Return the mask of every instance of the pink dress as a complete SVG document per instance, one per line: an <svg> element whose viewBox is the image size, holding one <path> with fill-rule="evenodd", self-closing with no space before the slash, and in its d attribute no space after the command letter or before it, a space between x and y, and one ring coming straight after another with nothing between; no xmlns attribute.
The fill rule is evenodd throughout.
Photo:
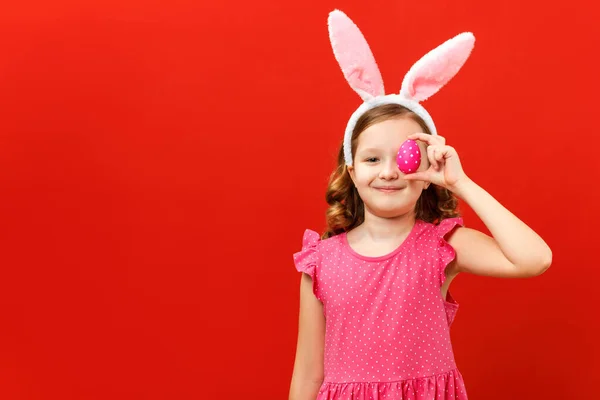
<svg viewBox="0 0 600 400"><path fill-rule="evenodd" d="M454 359L449 330L458 306L449 293L445 301L439 291L445 279L444 269L455 257L454 249L446 242L445 237L456 225L462 226L462 218L449 218L436 225L418 220L405 240L396 250L384 256L370 257L359 254L350 247L345 233L323 240L315 231L305 230L302 251L294 254L296 269L313 277L313 293L322 302L326 321L326 330L324 360L324 380L316 400L432 400L467 399L464 383Z"/></svg>

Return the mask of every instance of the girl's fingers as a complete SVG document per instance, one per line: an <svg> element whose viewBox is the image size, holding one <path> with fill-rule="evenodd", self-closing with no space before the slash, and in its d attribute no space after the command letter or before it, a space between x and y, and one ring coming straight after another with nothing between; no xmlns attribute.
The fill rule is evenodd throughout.
<svg viewBox="0 0 600 400"><path fill-rule="evenodd" d="M436 144L441 145L445 145L446 141L447 140L443 137L438 135L433 135L425 133L415 133L407 137L407 139L423 141L429 145L434 145Z"/></svg>
<svg viewBox="0 0 600 400"><path fill-rule="evenodd" d="M424 133L416 133L414 134L409 135L411 136L406 137L411 140L419 140L424 142L430 145L435 143L434 142L434 136Z"/></svg>
<svg viewBox="0 0 600 400"><path fill-rule="evenodd" d="M439 164L440 163L442 162L444 158L446 153L447 153L447 149L445 147L443 148L436 148L434 152L434 156L436 160Z"/></svg>
<svg viewBox="0 0 600 400"><path fill-rule="evenodd" d="M426 171L420 171L422 172L417 172L405 175L404 179L409 180L419 180L429 182L431 182L431 174Z"/></svg>
<svg viewBox="0 0 600 400"><path fill-rule="evenodd" d="M437 161L435 154L437 146L433 145L427 147L427 154L429 162L436 171L439 170L439 166L438 159Z"/></svg>

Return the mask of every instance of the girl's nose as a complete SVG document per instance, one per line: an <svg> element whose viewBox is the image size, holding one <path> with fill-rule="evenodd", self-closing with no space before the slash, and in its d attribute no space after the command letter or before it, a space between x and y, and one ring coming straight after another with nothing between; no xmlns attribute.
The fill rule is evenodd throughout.
<svg viewBox="0 0 600 400"><path fill-rule="evenodd" d="M400 172L398 168L397 164L395 160L391 160L382 164L382 168L380 172L380 178L388 180L393 179L397 179L399 176Z"/></svg>

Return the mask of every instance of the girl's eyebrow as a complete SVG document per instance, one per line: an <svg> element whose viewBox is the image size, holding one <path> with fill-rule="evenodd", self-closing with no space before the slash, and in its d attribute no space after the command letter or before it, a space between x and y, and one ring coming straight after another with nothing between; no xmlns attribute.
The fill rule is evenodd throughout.
<svg viewBox="0 0 600 400"><path fill-rule="evenodd" d="M361 153L366 152L376 152L381 150L381 149L370 147L372 148L369 148L361 149Z"/></svg>

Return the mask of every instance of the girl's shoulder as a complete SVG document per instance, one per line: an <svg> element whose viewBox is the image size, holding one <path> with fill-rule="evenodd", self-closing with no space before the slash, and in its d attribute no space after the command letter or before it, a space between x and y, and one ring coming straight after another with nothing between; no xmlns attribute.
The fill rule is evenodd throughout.
<svg viewBox="0 0 600 400"><path fill-rule="evenodd" d="M447 218L437 223L433 223L419 220L419 228L417 234L418 239L423 240L437 240L441 241L446 239L447 235L451 232L457 227L461 227L465 225L464 224L462 217L455 217L451 218Z"/></svg>
<svg viewBox="0 0 600 400"><path fill-rule="evenodd" d="M339 245L341 236L345 233L335 235L328 238L322 239L320 234L313 230L309 229L305 229L302 239L302 250L318 250L325 249L329 247Z"/></svg>
<svg viewBox="0 0 600 400"><path fill-rule="evenodd" d="M340 240L339 235L324 239L316 232L310 229L306 229L303 236L301 250L293 254L294 263L297 271L305 273L311 277L313 282L313 292L319 301L323 301L323 296L319 281L320 279L320 268L324 253L330 253L334 246L339 246Z"/></svg>
<svg viewBox="0 0 600 400"><path fill-rule="evenodd" d="M314 275L315 269L320 262L323 252L328 252L340 245L340 235L333 236L325 239L321 239L321 236L315 231L309 229L305 229L302 240L302 247L300 251L296 252L293 256L296 268L299 272L305 272L312 276Z"/></svg>

